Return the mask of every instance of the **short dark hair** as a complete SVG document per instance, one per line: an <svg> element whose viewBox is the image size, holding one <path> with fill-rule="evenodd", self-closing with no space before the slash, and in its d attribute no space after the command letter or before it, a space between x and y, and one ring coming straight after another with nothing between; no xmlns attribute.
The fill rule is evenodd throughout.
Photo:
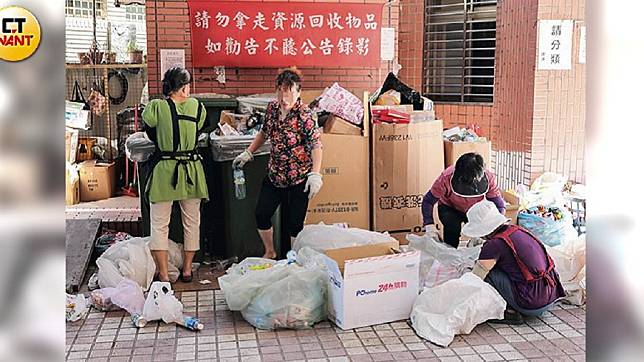
<svg viewBox="0 0 644 362"><path fill-rule="evenodd" d="M289 89L294 85L295 85L298 91L301 90L302 74L296 67L288 67L290 68L281 69L278 74L276 78L276 89L281 89L279 88L285 87Z"/></svg>
<svg viewBox="0 0 644 362"><path fill-rule="evenodd" d="M169 96L174 92L179 90L186 85L190 83L191 77L189 72L185 68L179 67L172 67L165 72L164 77L162 83L162 91L165 96Z"/></svg>
<svg viewBox="0 0 644 362"><path fill-rule="evenodd" d="M469 152L471 153L466 153L459 157L455 165L454 177L461 181L465 183L472 183L476 179L481 177L484 173L485 169L485 165L483 157L477 153Z"/></svg>

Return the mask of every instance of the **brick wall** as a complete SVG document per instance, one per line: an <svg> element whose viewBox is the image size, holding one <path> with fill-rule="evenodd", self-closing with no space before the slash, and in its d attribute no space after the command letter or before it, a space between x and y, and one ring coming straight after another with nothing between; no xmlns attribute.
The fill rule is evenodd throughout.
<svg viewBox="0 0 644 362"><path fill-rule="evenodd" d="M422 69L423 65L422 60L423 55L424 29L424 0L402 0L400 4L399 39L398 43L399 49L398 57L399 63L402 67L398 75L406 84L415 89L421 91L422 89Z"/></svg>
<svg viewBox="0 0 644 362"><path fill-rule="evenodd" d="M540 0L538 8L538 20L559 19L574 19L573 34L572 59L570 70L536 70L535 76L534 99L534 116L532 144L532 159L531 177L534 178L546 171L556 172L565 175L569 178L578 182L585 182L584 161L585 133L585 89L586 85L585 64L579 64L578 59L580 32L580 27L584 25L585 13L585 0ZM535 50L534 57L538 56Z"/></svg>
<svg viewBox="0 0 644 362"><path fill-rule="evenodd" d="M224 93L234 95L274 92L274 80L277 73L277 68L226 68L226 84L217 82L214 68L193 68L192 63L189 10L187 0L146 0L148 53L149 91L151 95L157 95L161 93L159 68L158 49L185 49L186 59L186 67L194 76L193 93ZM388 72L393 69L394 62L381 62L380 68L366 68L362 67L346 68L301 68L304 74L303 89L317 89L327 87L337 80L344 88L375 90L381 85ZM385 5L383 9L382 26L398 28L399 7L397 3L393 5ZM298 0L298 2L362 2L358 0ZM385 0L362 0L366 3L385 3Z"/></svg>

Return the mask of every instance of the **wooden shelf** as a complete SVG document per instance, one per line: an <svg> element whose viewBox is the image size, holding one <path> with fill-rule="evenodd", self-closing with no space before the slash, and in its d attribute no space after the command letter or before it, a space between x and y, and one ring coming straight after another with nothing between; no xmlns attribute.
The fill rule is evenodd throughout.
<svg viewBox="0 0 644 362"><path fill-rule="evenodd" d="M147 68L147 64L133 64L125 63L123 64L100 64L96 65L88 64L89 65L81 64L66 64L65 67L67 69L138 69Z"/></svg>

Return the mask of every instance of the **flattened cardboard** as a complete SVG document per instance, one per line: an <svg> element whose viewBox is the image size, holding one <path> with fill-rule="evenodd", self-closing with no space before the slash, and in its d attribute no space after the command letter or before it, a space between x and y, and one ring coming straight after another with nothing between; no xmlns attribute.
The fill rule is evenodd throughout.
<svg viewBox="0 0 644 362"><path fill-rule="evenodd" d="M491 169L491 141L458 142L453 142L444 140L445 156L445 168L455 164L459 157L465 153L474 152L479 154L483 157L485 164L488 169Z"/></svg>

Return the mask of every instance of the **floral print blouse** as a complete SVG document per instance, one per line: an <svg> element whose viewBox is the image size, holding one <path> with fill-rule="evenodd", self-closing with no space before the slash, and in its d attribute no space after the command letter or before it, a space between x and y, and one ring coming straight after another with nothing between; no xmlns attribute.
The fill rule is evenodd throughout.
<svg viewBox="0 0 644 362"><path fill-rule="evenodd" d="M262 130L266 138L272 144L268 166L268 177L274 186L282 188L294 186L305 181L312 168L312 150L321 147L320 132L312 116L312 111L299 99L284 119L280 120L280 109L278 101L273 101L268 105Z"/></svg>

